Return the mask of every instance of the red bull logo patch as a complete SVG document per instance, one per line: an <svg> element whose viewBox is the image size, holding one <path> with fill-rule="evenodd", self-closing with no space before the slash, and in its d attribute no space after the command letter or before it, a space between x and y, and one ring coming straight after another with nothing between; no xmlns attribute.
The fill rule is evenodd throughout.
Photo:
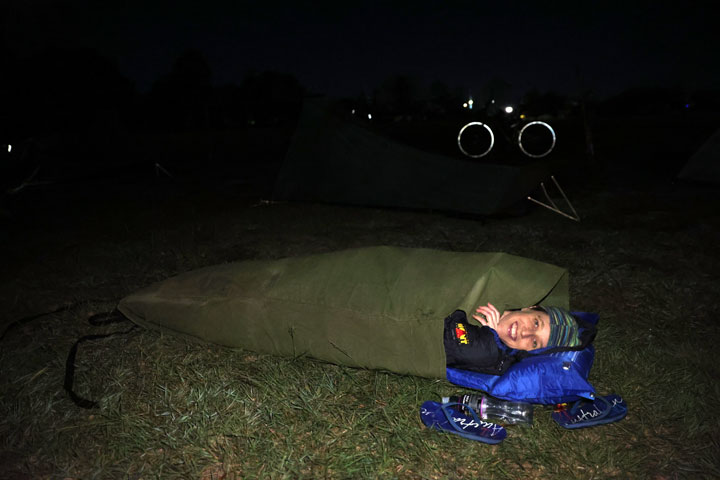
<svg viewBox="0 0 720 480"><path fill-rule="evenodd" d="M456 323L455 330L455 331L456 338L460 344L469 344L466 327L464 324L460 323Z"/></svg>

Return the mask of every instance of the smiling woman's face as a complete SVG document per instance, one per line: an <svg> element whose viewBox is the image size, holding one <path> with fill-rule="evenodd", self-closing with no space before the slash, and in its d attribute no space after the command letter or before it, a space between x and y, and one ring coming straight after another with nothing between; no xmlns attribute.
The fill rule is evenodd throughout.
<svg viewBox="0 0 720 480"><path fill-rule="evenodd" d="M519 311L508 311L504 312L499 321L496 330L501 341L506 345L511 348L529 351L547 346L550 334L549 315L542 311L534 310L529 308L525 308Z"/></svg>

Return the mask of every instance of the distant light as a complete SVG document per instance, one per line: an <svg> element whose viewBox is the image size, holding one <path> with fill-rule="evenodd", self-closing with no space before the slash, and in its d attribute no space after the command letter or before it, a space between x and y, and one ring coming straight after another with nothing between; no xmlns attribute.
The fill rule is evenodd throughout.
<svg viewBox="0 0 720 480"><path fill-rule="evenodd" d="M372 115L370 114L368 114L368 119L371 120L372 119Z"/></svg>
<svg viewBox="0 0 720 480"><path fill-rule="evenodd" d="M354 115L355 115L355 109L352 109L351 114Z"/></svg>
<svg viewBox="0 0 720 480"><path fill-rule="evenodd" d="M468 105L472 106L474 102L472 101L474 100L470 99L469 98Z"/></svg>
<svg viewBox="0 0 720 480"><path fill-rule="evenodd" d="M514 110L512 106L506 106L504 110L505 110L505 112L509 114L513 112Z"/></svg>
<svg viewBox="0 0 720 480"><path fill-rule="evenodd" d="M466 102L467 103L463 103L463 108L468 108L468 103Z"/></svg>
<svg viewBox="0 0 720 480"><path fill-rule="evenodd" d="M525 119L526 116L523 114L521 114L520 117L520 119Z"/></svg>
<svg viewBox="0 0 720 480"><path fill-rule="evenodd" d="M494 98L493 100L492 98L491 103L494 104L495 102Z"/></svg>
<svg viewBox="0 0 720 480"><path fill-rule="evenodd" d="M690 104L685 104L685 108L688 109L690 108Z"/></svg>
<svg viewBox="0 0 720 480"><path fill-rule="evenodd" d="M12 148L12 145L8 144L8 152L11 152Z"/></svg>

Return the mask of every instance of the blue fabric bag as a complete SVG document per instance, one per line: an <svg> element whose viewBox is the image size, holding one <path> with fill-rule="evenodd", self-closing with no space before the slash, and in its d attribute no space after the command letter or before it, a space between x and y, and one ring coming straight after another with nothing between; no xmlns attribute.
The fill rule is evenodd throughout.
<svg viewBox="0 0 720 480"><path fill-rule="evenodd" d="M583 350L558 352L527 357L514 364L501 376L484 374L460 369L447 368L447 378L452 384L483 391L490 395L504 400L521 401L538 404L552 404L572 402L582 399L595 399L595 388L587 381L594 359L595 347L591 344ZM572 314L587 322L597 325L599 318L599 314L584 312L572 312Z"/></svg>

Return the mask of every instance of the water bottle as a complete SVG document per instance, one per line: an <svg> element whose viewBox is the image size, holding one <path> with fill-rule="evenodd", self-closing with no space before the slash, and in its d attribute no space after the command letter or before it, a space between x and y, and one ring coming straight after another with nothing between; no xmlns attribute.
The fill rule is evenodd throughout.
<svg viewBox="0 0 720 480"><path fill-rule="evenodd" d="M532 425L533 415L533 405L525 402L507 401L498 399L486 395L466 394L442 398L442 403L458 403L466 405L473 409L478 416L483 420L495 423L512 425L519 424ZM461 406L461 411L467 415L471 416L470 412Z"/></svg>

